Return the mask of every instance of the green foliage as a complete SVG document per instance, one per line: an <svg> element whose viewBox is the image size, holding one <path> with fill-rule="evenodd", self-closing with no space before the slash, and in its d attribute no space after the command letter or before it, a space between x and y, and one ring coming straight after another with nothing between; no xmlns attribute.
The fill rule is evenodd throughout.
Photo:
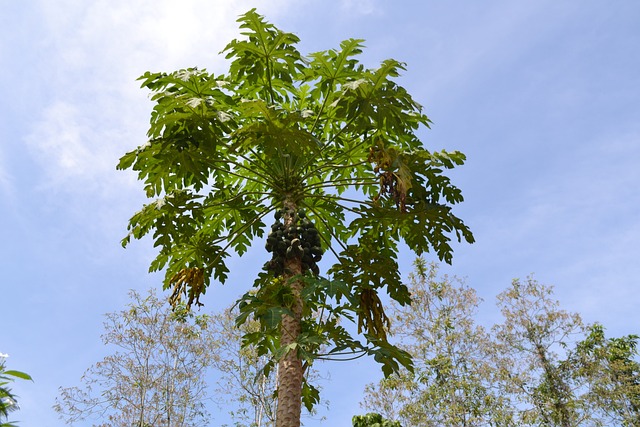
<svg viewBox="0 0 640 427"><path fill-rule="evenodd" d="M374 413L369 413L369 414L358 416L354 416L352 420L353 424L353 427L402 427L400 423L396 421L391 421L383 418L380 414Z"/></svg>
<svg viewBox="0 0 640 427"><path fill-rule="evenodd" d="M418 260L408 285L413 301L411 308L393 303L390 312L393 323L391 338L396 345L410 353L414 361L414 371L401 370L365 388L364 406L388 418L414 427L448 426L600 426L638 426L640 421L640 369L637 334L618 338L607 338L601 325L583 326L579 315L561 309L558 301L554 300L552 287L541 284L532 278L516 280L497 297L504 321L493 326L491 335L475 323L476 310L480 301L474 290L451 278L437 276L437 267Z"/></svg>
<svg viewBox="0 0 640 427"><path fill-rule="evenodd" d="M600 409L606 417L623 426L634 426L640 424L640 364L638 360L638 335L629 335L619 338L605 338L605 328L599 324L593 324L588 330L588 335L578 343L567 364L579 367L578 376L592 379L589 383L589 390L586 397L590 404Z"/></svg>
<svg viewBox="0 0 640 427"><path fill-rule="evenodd" d="M319 253L332 252L336 262L327 271L333 280L323 279L315 268L304 269L303 253L288 249L293 241L282 237L266 242L275 257L254 283L256 290L246 293L239 303L241 324L252 313L262 324L261 332L245 336L245 343L257 345L260 351L282 355L295 348L299 357L309 363L322 356L314 353L322 345L332 345L327 356L348 352L373 355L382 364L385 375L411 363L407 354L387 342L385 330L388 325L378 293L382 289L402 305L411 300L398 272L397 245L404 241L417 255L433 250L441 260L451 262L451 236L472 243L474 237L462 221L453 214L451 206L462 201L461 191L452 184L444 172L465 162L462 152L427 151L415 132L431 123L420 106L395 80L405 68L401 62L386 59L378 68L367 68L356 59L362 51L362 40L344 40L338 48L302 56L297 49L298 37L279 30L252 9L239 18L243 39L230 42L222 52L230 62L228 73L216 75L194 67L169 73L145 73L140 79L154 103L147 143L121 157L118 168L136 170L149 198L157 198L132 217L123 244L150 234L159 252L149 270L165 270L165 289L172 288L174 303L186 296L188 305L197 303L212 279L224 283L229 271L225 261L232 252L242 256L256 239L265 236L267 214L285 212L284 232L291 231L299 208L316 228L320 241ZM296 317L302 309L301 332L287 348L280 348L278 325L283 314ZM356 321L367 342L354 339L338 321L341 317ZM303 280L302 302L291 284ZM313 401L316 394L305 393ZM274 244L290 245L279 249Z"/></svg>
<svg viewBox="0 0 640 427"><path fill-rule="evenodd" d="M8 422L9 413L18 409L17 398L12 392L9 386L15 379L32 380L31 376L23 372L14 370L7 370L5 360L7 356L0 354L0 427L15 427L14 422Z"/></svg>

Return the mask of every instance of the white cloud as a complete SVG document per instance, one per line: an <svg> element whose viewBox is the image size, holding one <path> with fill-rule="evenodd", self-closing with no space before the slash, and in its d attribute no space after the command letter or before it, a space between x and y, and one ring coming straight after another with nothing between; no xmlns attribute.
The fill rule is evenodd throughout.
<svg viewBox="0 0 640 427"><path fill-rule="evenodd" d="M144 143L150 108L145 99L146 94L134 80L146 71L167 71L195 65L222 70L222 57L217 54L237 33L237 17L252 7L252 1L223 1L199 0L179 2L168 0L149 0L132 2L125 0L95 1L68 0L60 2L41 1L39 9L47 38L43 43L40 68L49 70L46 85L53 94L50 104L39 113L27 139L31 151L42 166L44 184L49 188L73 193L85 189L88 184L92 189L112 187L113 182L104 178L112 175L119 155ZM283 6L286 0L272 2L259 13L269 15Z"/></svg>
<svg viewBox="0 0 640 427"><path fill-rule="evenodd" d="M76 186L81 182L84 188L92 178L96 178L115 167L110 161L109 142L105 134L111 130L98 127L92 127L91 118L81 112L80 106L65 102L59 101L46 108L41 117L35 124L27 139L27 143L33 155L42 167L47 178L44 184L48 189L69 185Z"/></svg>
<svg viewBox="0 0 640 427"><path fill-rule="evenodd" d="M12 180L8 172L3 159L3 154L0 150L0 191L4 194L11 194L13 190Z"/></svg>
<svg viewBox="0 0 640 427"><path fill-rule="evenodd" d="M144 0L132 2L125 0L96 1L68 0L53 2L42 0L37 10L45 39L32 44L38 63L33 65L41 71L41 87L31 90L46 94L44 107L36 111L23 140L39 170L31 174L36 180L43 208L62 215L94 239L101 238L113 239L113 233L119 236L128 217L140 206L144 198L141 184L135 180L135 173L116 171L117 160L125 153L145 143L151 105L136 79L146 71L167 71L194 66L216 72L224 71L220 50L238 34L238 16L250 9L255 1L227 1L197 0L177 2L170 0ZM271 21L289 0L278 0L257 10ZM0 190L11 182L3 173L0 161Z"/></svg>
<svg viewBox="0 0 640 427"><path fill-rule="evenodd" d="M380 12L381 11L380 7L376 5L376 0L341 0L341 5L342 9L349 13L361 14L368 15Z"/></svg>
<svg viewBox="0 0 640 427"><path fill-rule="evenodd" d="M170 0L147 0L132 2L124 0L98 0L93 2L67 1L66 7L59 7L59 3L43 2L46 17L52 37L51 45L64 66L72 71L91 71L98 74L93 77L120 76L125 75L133 79L148 69L164 70L199 65L206 61L219 66L221 60L217 54L231 38L237 34L237 16L251 8L252 1L223 1L197 0L178 2ZM264 13L279 9L287 1L282 0L272 2Z"/></svg>

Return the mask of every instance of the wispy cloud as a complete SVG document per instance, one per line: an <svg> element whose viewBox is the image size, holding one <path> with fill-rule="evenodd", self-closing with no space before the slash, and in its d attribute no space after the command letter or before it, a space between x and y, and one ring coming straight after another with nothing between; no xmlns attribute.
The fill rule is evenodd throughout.
<svg viewBox="0 0 640 427"><path fill-rule="evenodd" d="M27 141L33 155L42 167L47 179L42 183L47 189L58 188L68 185L70 190L75 190L80 182L84 188L90 183L91 188L99 182L98 177L107 171L113 169L113 163L109 164L108 148L108 140L103 133L108 132L108 128L97 126L93 127L91 119L79 109L81 105L62 101L58 101L44 109L39 120L35 122Z"/></svg>
<svg viewBox="0 0 640 427"><path fill-rule="evenodd" d="M60 2L41 1L37 9L46 39L33 44L39 50L37 67L47 70L48 80L42 83L50 95L46 104L35 116L25 138L30 153L40 167L39 176L40 188L48 194L64 194L69 206L76 198L78 210L87 205L87 200L101 201L112 210L122 205L119 201L140 193L140 187L130 174L114 171L118 158L126 152L145 142L146 127L151 106L135 79L146 71L166 71L193 66L206 67L213 71L222 70L222 58L217 54L228 41L237 36L237 17L252 7L252 1L221 2L204 0L181 2L166 0L148 0L132 2L126 0L92 1L65 0ZM283 8L287 1L280 0L271 3L259 13L270 14ZM0 168L0 186L9 186L9 181Z"/></svg>
<svg viewBox="0 0 640 427"><path fill-rule="evenodd" d="M218 53L229 40L237 34L237 16L251 8L254 1L223 1L195 0L180 2L169 0L143 0L132 2L125 0L62 0L54 2L39 0L27 11L7 11L9 17L28 21L15 28L20 31L25 25L39 29L33 32L6 32L14 38L0 41L1 50L9 52L10 43L22 43L23 49L11 54L32 59L27 63L9 59L10 77L20 77L29 83L15 82L21 87L10 101L29 114L29 122L19 132L40 169L30 177L50 192L63 192L70 196L98 190L100 194L113 188L113 172L118 156L144 142L150 107L136 80L145 70L162 71L197 65L220 69L222 60ZM0 154L0 191L6 194L12 191L13 180L20 181L19 175L26 172L8 163L22 147L17 144L11 147L2 147ZM276 0L260 11L265 14L284 9L287 0Z"/></svg>
<svg viewBox="0 0 640 427"><path fill-rule="evenodd" d="M10 176L5 164L3 156L3 153L0 149L0 192L6 195L13 193L13 187Z"/></svg>
<svg viewBox="0 0 640 427"><path fill-rule="evenodd" d="M382 8L378 5L376 0L341 0L341 7L344 11L348 13L368 15L380 12Z"/></svg>
<svg viewBox="0 0 640 427"><path fill-rule="evenodd" d="M106 164L105 152L113 151L122 152L125 147L131 149L144 142L144 124L148 122L149 105L143 101L146 95L134 80L146 70L169 70L197 65L220 69L222 59L217 54L228 41L237 34L236 17L249 8L250 1L224 2L199 1L179 2L167 0L130 2L125 0L84 2L68 0L54 3L42 0L40 12L46 25L47 41L43 50L42 65L51 68L51 81L47 82L53 93L50 103L40 114L28 140L36 157L47 156L47 172L56 182L65 183L64 177L102 173L110 169ZM270 3L269 9L277 9L285 1ZM117 138L137 136L137 140L123 140Z"/></svg>

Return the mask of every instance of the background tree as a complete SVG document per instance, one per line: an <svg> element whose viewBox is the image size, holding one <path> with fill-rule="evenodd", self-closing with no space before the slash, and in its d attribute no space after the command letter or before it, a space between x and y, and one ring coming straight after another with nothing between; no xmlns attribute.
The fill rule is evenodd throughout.
<svg viewBox="0 0 640 427"><path fill-rule="evenodd" d="M205 373L214 361L215 353L211 347L212 339L206 317L197 317L182 311L172 312L151 290L145 297L131 290L131 301L125 310L107 314L103 342L119 349L86 371L82 378L83 387L61 388L54 408L68 424L85 419L96 419L99 426L146 427L204 426L209 424L205 406L206 390Z"/></svg>
<svg viewBox="0 0 640 427"><path fill-rule="evenodd" d="M197 424L187 423L183 425L206 425L204 406L207 400L205 391L214 387L212 379L217 378L214 401L223 409L228 410L234 421L234 427L273 427L275 420L276 386L274 374L264 376L264 368L270 360L268 355L259 355L255 346L242 346L243 334L257 332L260 323L250 319L239 328L234 324L238 313L237 307L231 307L213 315L204 314L196 316L180 307L174 312L151 291L145 298L135 292L131 293L132 301L125 310L107 315L106 332L103 337L105 344L118 346L119 351L91 368L83 377L84 388L75 387L63 389L55 407L69 423L94 416L101 423L107 418L116 425L129 425L125 419L109 418L116 411L131 414L145 412L149 419L157 419L156 412L164 414L171 405L155 404L153 396L167 395L167 389L177 390L176 381L186 375L199 380L198 385L180 398L191 401L184 404L200 408L196 418L201 418ZM195 370L189 365L204 354L209 357L207 365ZM128 377L128 372L143 373L144 380ZM317 372L310 369L306 374L318 377ZM177 424L184 418L174 416ZM117 393L123 393L124 397L116 399ZM103 393L105 388L110 388L109 392Z"/></svg>
<svg viewBox="0 0 640 427"><path fill-rule="evenodd" d="M503 395L511 398L515 411L517 425L572 426L586 425L595 421L591 408L582 396L588 378L575 375L575 366L568 362L571 346L575 344L585 332L580 315L560 310L558 301L552 299L552 288L541 284L530 277L526 281L514 280L512 286L498 296L498 304L504 317L504 323L494 326L493 331L495 335L494 354L496 364L497 382Z"/></svg>
<svg viewBox="0 0 640 427"><path fill-rule="evenodd" d="M272 427L275 423L275 411L277 399L274 393L276 389L275 374L265 375L264 368L269 362L269 355L259 354L254 346L242 347L242 337L247 333L254 333L259 330L259 321L249 319L239 328L234 324L238 313L237 309L230 308L211 316L210 323L216 343L216 357L212 365L221 376L215 395L216 402L223 407L231 408L230 413L234 420L234 426L241 427Z"/></svg>
<svg viewBox="0 0 640 427"><path fill-rule="evenodd" d="M388 343L385 330L388 320L377 292L384 290L399 304L409 304L409 293L400 279L396 257L398 243L403 241L418 254L431 250L448 263L451 259L450 234L472 243L473 238L467 227L453 214L450 206L462 201L461 193L442 172L463 163L465 156L458 152L432 152L425 149L415 132L421 127L428 127L429 121L407 91L393 80L405 66L396 60L385 60L377 69L367 69L355 58L362 50L362 40L345 40L338 49L319 52L303 57L295 47L299 39L272 26L253 10L239 18L243 39L231 41L223 51L231 61L228 73L217 75L193 68L170 73L145 73L142 85L152 91L153 109L147 143L123 156L118 167L137 171L149 198L158 198L132 217L124 243L151 233L160 252L149 268L153 271L166 269L164 288L172 290L174 303L185 297L187 305L197 304L212 279L224 282L228 275L225 259L233 251L242 256L257 237L264 237L266 215L275 212L275 221L266 239L266 250L272 255L254 284L256 291L246 293L240 304L240 324L251 315L260 322L260 332L246 335L244 342L256 344L259 354L271 353L278 362L278 402L276 419L278 427L299 426L302 399L309 408L318 401L318 391L304 380L304 370L319 357L336 357L345 352L373 355L387 375L402 365L410 367L409 355ZM321 279L318 263L327 250L335 256L335 264L327 270L334 280ZM338 321L341 317L355 320L366 341L353 337ZM319 347L328 345L328 354L318 354Z"/></svg>
<svg viewBox="0 0 640 427"><path fill-rule="evenodd" d="M32 378L26 373L19 371L6 369L6 359L8 355L0 353L0 427L15 427L14 422L7 421L10 413L19 409L17 398L13 393L9 385L16 379L32 380Z"/></svg>
<svg viewBox="0 0 640 427"><path fill-rule="evenodd" d="M579 342L568 361L573 366L578 368L577 376L587 379L588 390L585 397L588 405L598 409L599 414L605 425L640 426L640 364L638 360L638 335L630 335L619 338L606 338L603 325L596 324L589 327L587 336Z"/></svg>
<svg viewBox="0 0 640 427"><path fill-rule="evenodd" d="M640 364L637 360L637 335L630 335L620 338L605 338L603 326L596 324L585 327L579 315L560 309L558 301L552 298L552 287L539 284L532 277L523 282L515 280L510 288L499 295L498 302L505 319L504 323L494 327L495 338L494 349L497 376L496 381L504 395L512 399L518 425L571 426L633 426L640 424Z"/></svg>
<svg viewBox="0 0 640 427"><path fill-rule="evenodd" d="M398 341L398 345L414 357L414 372L403 370L365 388L364 406L404 425L417 426L633 426L640 425L640 364L638 360L638 335L630 335L619 338L606 338L602 325L583 326L580 316L561 309L558 301L553 298L553 288L539 283L530 277L525 281L516 280L497 298L504 320L493 327L490 334L474 322L479 301L474 291L455 279L437 277L437 267L418 260L408 285L414 304L410 307L392 304L392 338Z"/></svg>
<svg viewBox="0 0 640 427"><path fill-rule="evenodd" d="M509 419L509 411L502 407L502 400L492 391L492 367L489 362L490 337L483 327L476 324L475 316L480 301L475 291L456 278L439 277L436 264L426 264L421 258L415 262L415 272L410 275L408 284L412 297L412 306L392 305L392 335L400 347L409 352L413 357L415 367L413 372L403 371L366 387L364 406L406 426L467 426L500 425Z"/></svg>

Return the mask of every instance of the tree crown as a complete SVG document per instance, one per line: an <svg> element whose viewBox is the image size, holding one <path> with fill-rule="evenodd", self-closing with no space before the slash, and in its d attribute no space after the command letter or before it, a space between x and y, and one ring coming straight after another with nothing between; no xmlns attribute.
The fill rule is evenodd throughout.
<svg viewBox="0 0 640 427"><path fill-rule="evenodd" d="M243 38L231 41L222 52L230 62L228 73L217 75L193 67L169 73L147 72L141 78L142 86L151 90L154 103L147 143L121 157L118 169L134 169L144 183L147 196L155 199L132 217L123 244L151 233L159 251L149 270L166 269L165 288L172 289L174 303L186 295L188 304L197 303L213 279L224 283L229 271L225 260L233 252L242 256L256 239L265 235L266 216L275 210L276 220L284 214L298 221L294 233L317 233L317 254L309 257L313 262L327 250L336 258L328 272L332 280L323 279L310 261L300 267L305 279L303 332L298 340L298 350L303 358L312 359L319 345L334 342L330 355L358 349L371 352L336 322L339 317L355 318L386 373L398 367L396 360L408 365L410 358L387 344L385 332L388 321L377 293L381 288L402 305L410 302L408 289L401 281L397 261L398 244L403 240L417 255L433 250L441 260L452 261L451 234L470 243L474 240L467 226L453 214L451 206L464 200L460 191L443 172L463 163L466 157L458 151L428 151L415 132L431 123L420 106L396 80L405 64L389 59L373 69L364 67L356 57L363 51L362 39L343 40L339 48L316 52L305 57L297 50L298 36L279 30L252 9L238 19ZM278 237L270 244L275 257L255 281L256 291L242 297L240 323L251 313L263 322L262 334L246 338L260 341L267 352L277 347L276 329L282 315L290 312L292 295L283 278L284 269L277 266L279 243L295 246L291 239ZM305 224L312 224L316 232L307 231ZM318 312L325 313L321 320L312 317Z"/></svg>

